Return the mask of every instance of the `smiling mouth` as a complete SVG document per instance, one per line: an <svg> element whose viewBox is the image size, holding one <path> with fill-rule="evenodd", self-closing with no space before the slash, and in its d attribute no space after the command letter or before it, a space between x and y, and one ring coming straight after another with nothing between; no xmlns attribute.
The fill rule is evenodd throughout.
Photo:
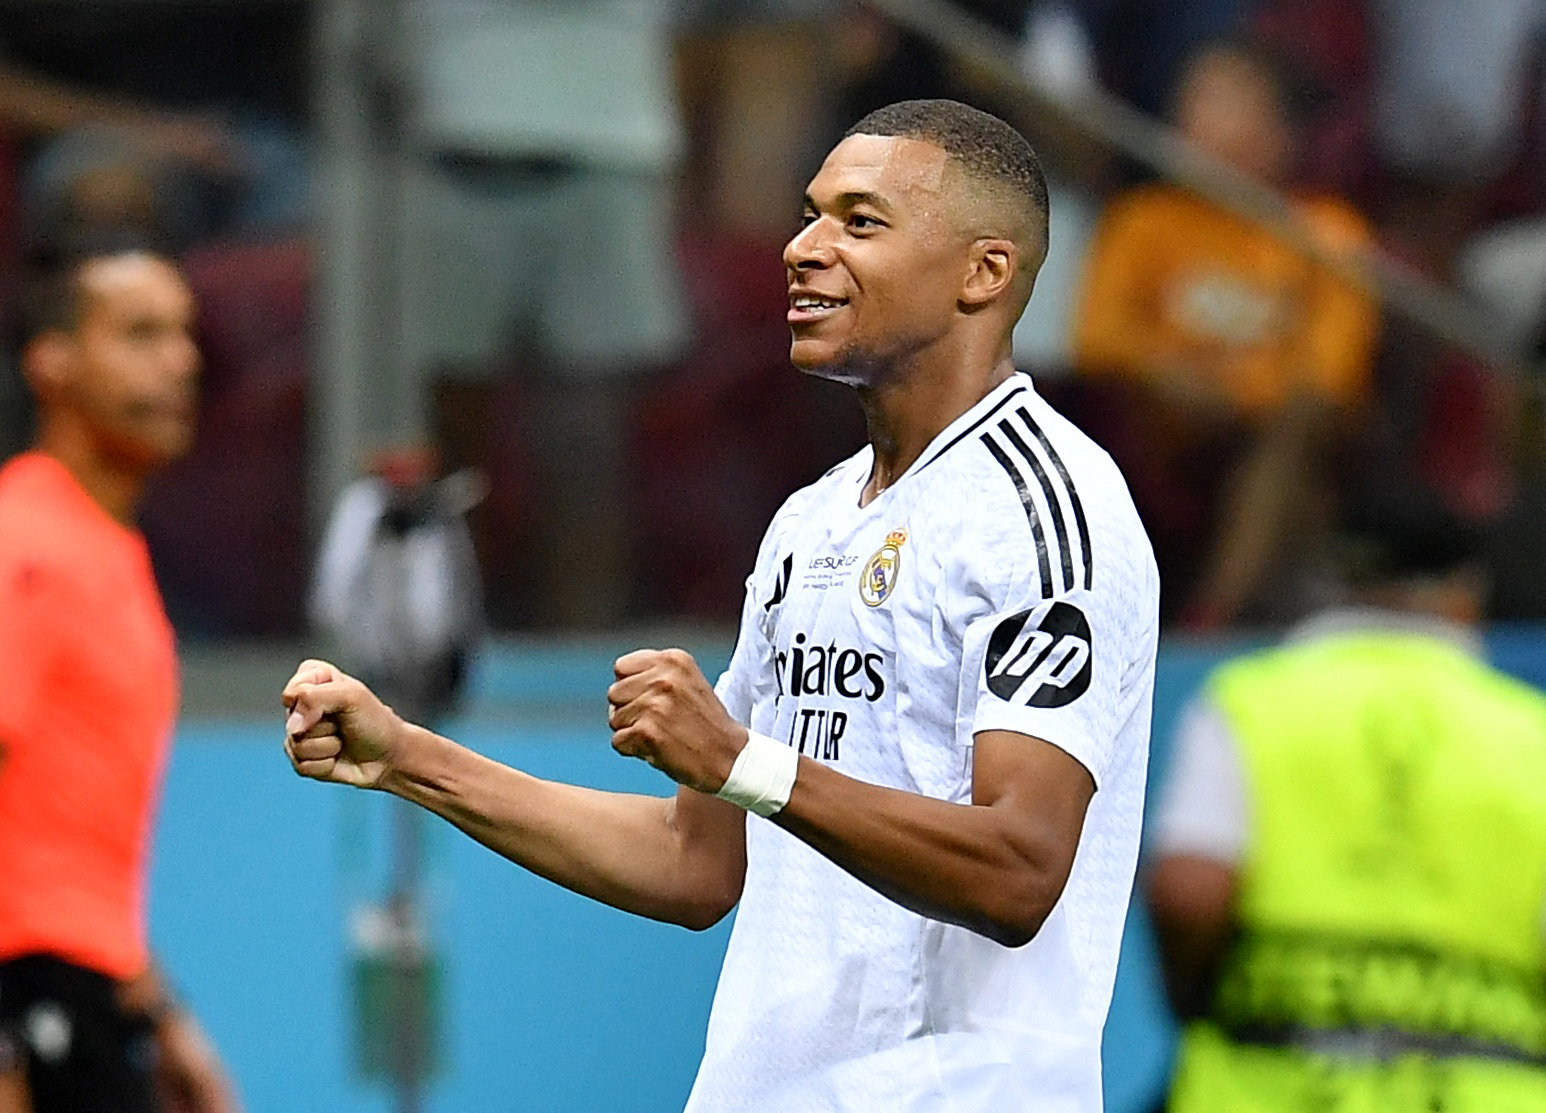
<svg viewBox="0 0 1546 1113"><path fill-rule="evenodd" d="M790 324L814 322L825 318L848 304L847 299L825 297L820 295L802 294L791 296L789 300L790 308L787 315Z"/></svg>

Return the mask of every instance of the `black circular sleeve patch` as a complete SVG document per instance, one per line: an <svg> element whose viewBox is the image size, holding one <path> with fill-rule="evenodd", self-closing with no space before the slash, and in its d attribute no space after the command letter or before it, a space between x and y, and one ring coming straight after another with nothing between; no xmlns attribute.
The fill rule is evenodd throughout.
<svg viewBox="0 0 1546 1113"><path fill-rule="evenodd" d="M1087 620L1081 610L1063 601L1051 601L1001 620L990 638L984 666L987 688L1001 699L1039 708L1062 707L1081 697L1090 686L1092 671L1092 634Z"/></svg>

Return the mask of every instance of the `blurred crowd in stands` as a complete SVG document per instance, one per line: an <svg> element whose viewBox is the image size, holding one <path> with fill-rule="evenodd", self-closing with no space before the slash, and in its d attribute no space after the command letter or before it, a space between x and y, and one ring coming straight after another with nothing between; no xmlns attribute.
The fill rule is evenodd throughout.
<svg viewBox="0 0 1546 1113"><path fill-rule="evenodd" d="M1337 591L1340 524L1415 478L1491 538L1494 617L1546 619L1546 442L1537 383L1439 341L1267 231L1146 171L854 0L404 0L395 117L407 161L400 361L378 447L427 443L440 470L475 464L492 482L474 521L492 620L504 629L593 629L662 618L730 622L762 528L783 497L864 441L859 410L839 387L803 379L788 367L781 245L798 222L802 185L849 122L882 103L909 97L954 96L1007 116L1041 149L1053 182L1052 251L1016 343L1017 363L1123 465L1159 553L1172 629L1284 625ZM316 243L314 5L296 2L153 5L17 0L0 29L0 293L9 299L32 251L117 228L178 254L200 301L205 374L199 447L152 494L144 522L174 618L186 636L256 636L298 631L318 515L308 501L309 392L315 390ZM1522 353L1546 354L1546 7L1534 0L962 0L958 5L1015 44L1026 77L1069 98L1099 86L1164 120L1217 161L1286 193L1311 239L1330 256L1372 249L1470 298ZM0 432L8 452L26 440L25 396L9 368L0 380Z"/></svg>

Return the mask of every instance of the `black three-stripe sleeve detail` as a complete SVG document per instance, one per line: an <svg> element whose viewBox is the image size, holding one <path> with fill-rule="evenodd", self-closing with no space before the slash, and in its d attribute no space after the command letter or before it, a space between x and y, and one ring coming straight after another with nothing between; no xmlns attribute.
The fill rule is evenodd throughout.
<svg viewBox="0 0 1546 1113"><path fill-rule="evenodd" d="M1045 452L1049 460L1061 478L1069 496L1084 562L1084 587L1087 591L1093 587L1093 554L1087 520L1077 489L1065 464L1044 432L1024 407L1019 407L1016 412Z"/></svg>
<svg viewBox="0 0 1546 1113"><path fill-rule="evenodd" d="M1051 568L1045 532L1038 510L1022 475L1011 458L996 442L989 433L984 432L980 439L1011 479L1018 493L1032 531L1036 551L1044 598L1051 598Z"/></svg>
<svg viewBox="0 0 1546 1113"><path fill-rule="evenodd" d="M1008 419L1000 422L998 427L1007 440L1018 450L1030 467L1045 497L1056 535L1056 539L1061 561L1063 590L1071 590L1074 585L1073 555L1070 546L1067 527L1051 480L1045 468ZM1022 501L1026 496L1022 492Z"/></svg>

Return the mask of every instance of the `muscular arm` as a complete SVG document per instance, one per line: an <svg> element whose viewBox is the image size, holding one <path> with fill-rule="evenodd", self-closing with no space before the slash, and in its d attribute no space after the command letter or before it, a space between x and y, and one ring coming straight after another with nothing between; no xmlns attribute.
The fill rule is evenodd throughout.
<svg viewBox="0 0 1546 1113"><path fill-rule="evenodd" d="M428 808L505 857L567 888L628 911L697 928L716 922L738 900L745 874L745 813L716 797L748 735L730 718L687 653L642 651L619 661L619 680L609 693L615 750L658 767L682 785L673 799L618 794L544 781L492 761L421 728L402 723L359 683L317 662L302 667L316 678L291 684L287 749L302 775L385 789ZM1050 743L1004 731L988 731L976 739L973 803L964 806L861 782L802 758L792 798L774 820L877 891L922 914L967 927L1008 946L1031 939L1063 892L1095 782L1077 761Z"/></svg>
<svg viewBox="0 0 1546 1113"><path fill-rule="evenodd" d="M607 792L542 780L500 764L417 727L409 727L413 738L402 763L381 786L443 817L487 847L544 878L625 911L697 929L710 927L738 901L745 868L744 813L734 806L683 787L669 798Z"/></svg>
<svg viewBox="0 0 1546 1113"><path fill-rule="evenodd" d="M960 805L858 781L806 757L800 759L792 795L772 820L878 891L918 913L967 927L1008 946L1031 940L1060 895L1071 866L1095 782L1079 762L1050 743L1007 731L985 731L976 737L972 804ZM724 784L747 737L746 729L731 721L688 655L679 650L630 654L618 662L619 681L610 690L615 749L649 762L700 793L716 793Z"/></svg>
<svg viewBox="0 0 1546 1113"><path fill-rule="evenodd" d="M961 805L857 781L808 758L802 759L790 803L773 820L876 890L915 912L968 928L1009 947L1021 945L1033 938L1063 892L1095 785L1086 768L1062 750L1038 739L1005 731L988 731L976 736L972 804Z"/></svg>
<svg viewBox="0 0 1546 1113"><path fill-rule="evenodd" d="M386 790L424 807L511 861L576 892L633 913L697 929L716 923L738 901L745 870L744 813L732 805L683 787L671 798L614 793L542 780L496 762L425 729L401 721L363 685L323 662L306 662L284 693L290 712L285 746L298 773L315 778Z"/></svg>

